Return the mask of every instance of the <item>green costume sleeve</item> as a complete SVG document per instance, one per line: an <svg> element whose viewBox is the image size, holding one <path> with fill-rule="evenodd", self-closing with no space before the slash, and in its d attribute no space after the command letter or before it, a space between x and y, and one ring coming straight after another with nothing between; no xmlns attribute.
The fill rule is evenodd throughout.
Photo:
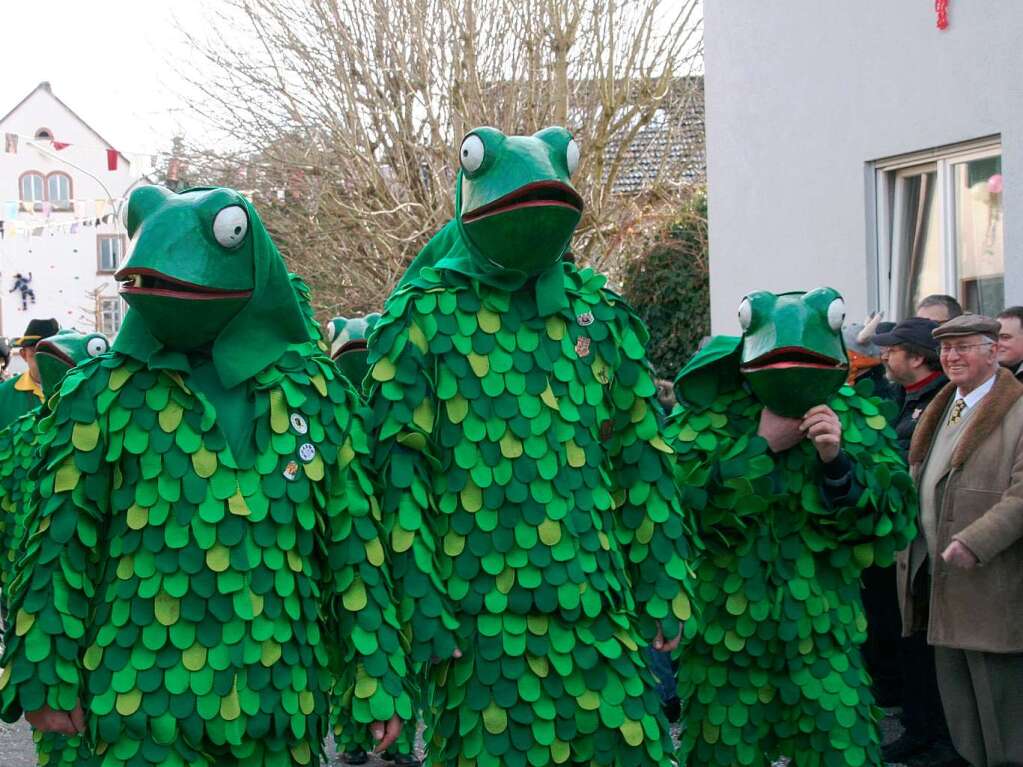
<svg viewBox="0 0 1023 767"><path fill-rule="evenodd" d="M665 635L669 639L677 634L677 621L685 622L686 637L696 633L696 621L691 620L692 572L688 564L692 555L687 542L692 538L692 528L679 505L673 475L674 453L662 437L655 396L656 386L645 360L645 350L648 334L640 321L628 311L624 322L614 325L614 344L623 351L609 389L614 411L614 428L609 450L615 477L618 535L624 551L628 551L629 567L637 606L640 610L639 631L649 642L653 639L660 621Z"/></svg>
<svg viewBox="0 0 1023 767"><path fill-rule="evenodd" d="M343 743L363 741L364 725L376 721L386 721L396 714L406 722L414 718L409 693L403 684L409 673L405 664L406 648L399 632L398 616L393 601L380 525L380 514L370 479L363 467L369 460L368 440L361 420L356 396L336 377L330 391L344 436L339 444L335 480L331 485L328 507L330 531L327 556L332 579L328 603L328 630L333 637L343 637L348 641L331 643L345 647L336 674L333 712L335 732Z"/></svg>
<svg viewBox="0 0 1023 767"><path fill-rule="evenodd" d="M14 564L23 544L25 505L31 492L28 474L35 448L35 428L38 411L32 411L16 421L0 433L0 589L3 599L9 599L8 587Z"/></svg>
<svg viewBox="0 0 1023 767"><path fill-rule="evenodd" d="M393 556L393 570L402 621L411 628L412 659L417 662L450 657L455 649L454 632L457 627L444 585L452 566L442 547L447 530L447 515L435 507L430 477L441 466L435 456L434 415L431 402L437 401L437 387L451 388L455 381L437 381L427 356L428 348L424 328L428 328L432 318L418 313L407 289L391 300L407 309L395 309L378 325L369 359L371 387L369 397L374 435L377 445L376 463L382 488L382 510ZM440 392L441 398L450 397L452 393Z"/></svg>
<svg viewBox="0 0 1023 767"><path fill-rule="evenodd" d="M37 483L38 507L26 520L26 549L12 579L10 608L14 630L7 633L0 692L3 719L13 721L24 711L36 710L45 705L64 712L73 709L81 694L80 664L81 646L100 567L95 545L104 520L111 479L104 464L95 394L87 384L94 365L68 376L54 405L54 413L41 423L40 452L32 474Z"/></svg>

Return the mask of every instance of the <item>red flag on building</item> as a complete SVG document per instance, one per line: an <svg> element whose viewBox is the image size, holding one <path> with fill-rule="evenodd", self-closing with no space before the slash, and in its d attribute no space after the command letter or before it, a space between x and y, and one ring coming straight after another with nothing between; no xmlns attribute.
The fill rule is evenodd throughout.
<svg viewBox="0 0 1023 767"><path fill-rule="evenodd" d="M109 171L115 171L118 167L118 151L115 149L106 149L107 157L107 166Z"/></svg>
<svg viewBox="0 0 1023 767"><path fill-rule="evenodd" d="M70 146L69 143L52 140L52 146L55 150L59 151L64 149Z"/></svg>

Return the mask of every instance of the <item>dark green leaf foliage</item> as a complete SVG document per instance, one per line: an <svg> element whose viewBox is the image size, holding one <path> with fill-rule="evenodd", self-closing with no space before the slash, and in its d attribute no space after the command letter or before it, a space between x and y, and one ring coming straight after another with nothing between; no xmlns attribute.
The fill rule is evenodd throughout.
<svg viewBox="0 0 1023 767"><path fill-rule="evenodd" d="M419 663L449 658L457 646L464 656L431 666L425 690L433 709L428 734L431 764L515 767L574 764L664 765L671 747L640 650L654 635L659 620L671 634L682 620L691 636L697 630L690 614L688 524L675 498L670 449L660 436L653 384L644 357L645 330L621 299L603 288L604 277L566 266L567 310L539 317L530 287L510 294L447 272L423 277L425 287L407 286L394 294L370 341L370 395L385 524L395 556L394 573L402 620L410 625L413 657Z"/></svg>
<svg viewBox="0 0 1023 767"><path fill-rule="evenodd" d="M676 222L643 254L628 263L624 276L622 293L651 333L646 353L659 376L670 380L697 349L701 339L710 332L710 309L706 194L701 192L695 196Z"/></svg>
<svg viewBox="0 0 1023 767"><path fill-rule="evenodd" d="M12 631L8 632L0 696L6 720L45 704L69 711L80 698L87 708L89 750L105 765L315 764L332 716L343 741L361 738L366 722L413 714L404 682L406 652L398 629L377 521L379 514L363 464L369 448L353 395L327 360L308 345L295 349L245 384L256 405L254 466L237 466L207 398L189 388L187 375L150 369L116 353L92 360L69 373L40 428L40 455L32 472L39 498L29 508L27 544L12 581ZM305 442L316 446L312 458L300 457Z"/></svg>
<svg viewBox="0 0 1023 767"><path fill-rule="evenodd" d="M678 678L686 713L681 752L691 765L765 765L782 753L796 763L837 767L881 764L877 723L883 714L874 704L858 647L864 640L866 624L859 593L859 573L870 564L888 565L915 534L916 493L896 448L888 404L869 396L865 388L844 386L828 403L843 423L843 447L853 463L856 481L865 489L855 505L827 506L819 488L820 462L809 440L775 457L756 433L762 407L743 387L720 396L708 409L697 411L679 406L669 419L666 433L679 454L677 472L684 503L694 510L707 553L698 566L697 604L702 612L700 635L682 652Z"/></svg>

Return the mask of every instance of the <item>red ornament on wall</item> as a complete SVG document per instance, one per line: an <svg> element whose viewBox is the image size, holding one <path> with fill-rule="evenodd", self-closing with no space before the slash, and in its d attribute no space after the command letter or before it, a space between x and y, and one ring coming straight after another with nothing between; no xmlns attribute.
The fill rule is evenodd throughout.
<svg viewBox="0 0 1023 767"><path fill-rule="evenodd" d="M935 8L937 15L937 28L941 30L947 29L948 25L948 0L935 0Z"/></svg>

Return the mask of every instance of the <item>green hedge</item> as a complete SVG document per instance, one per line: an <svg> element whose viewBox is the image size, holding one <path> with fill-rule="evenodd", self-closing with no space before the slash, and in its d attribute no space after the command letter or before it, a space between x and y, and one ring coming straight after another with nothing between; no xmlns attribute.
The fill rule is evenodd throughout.
<svg viewBox="0 0 1023 767"><path fill-rule="evenodd" d="M623 283L624 296L649 328L651 336L647 351L650 360L660 378L672 379L698 347L701 339L709 333L710 323L707 218L706 193L702 191L693 197L677 219L650 246L645 253L630 262L625 272Z"/></svg>

